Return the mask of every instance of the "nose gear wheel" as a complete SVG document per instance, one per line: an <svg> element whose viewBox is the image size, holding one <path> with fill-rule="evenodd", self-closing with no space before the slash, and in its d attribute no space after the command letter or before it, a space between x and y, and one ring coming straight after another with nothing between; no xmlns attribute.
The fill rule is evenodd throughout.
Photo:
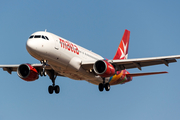
<svg viewBox="0 0 180 120"><path fill-rule="evenodd" d="M41 72L40 70L40 76L46 76L47 74L45 70L47 64L47 60L43 60L39 62L41 62L42 65L43 63L43 68Z"/></svg>

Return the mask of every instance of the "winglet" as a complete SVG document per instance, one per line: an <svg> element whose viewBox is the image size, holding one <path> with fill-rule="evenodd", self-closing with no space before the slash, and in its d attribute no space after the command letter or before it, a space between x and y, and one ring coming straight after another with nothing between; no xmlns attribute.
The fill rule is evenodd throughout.
<svg viewBox="0 0 180 120"><path fill-rule="evenodd" d="M124 34L122 38L116 53L113 59L114 60L123 59L127 59L128 55L128 48L129 44L130 32L129 30L125 29Z"/></svg>

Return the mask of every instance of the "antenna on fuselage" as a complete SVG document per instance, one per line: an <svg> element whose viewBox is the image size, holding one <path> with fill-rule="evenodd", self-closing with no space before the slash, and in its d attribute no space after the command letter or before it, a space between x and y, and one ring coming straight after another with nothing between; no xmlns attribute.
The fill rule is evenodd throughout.
<svg viewBox="0 0 180 120"><path fill-rule="evenodd" d="M47 32L47 29L45 29L45 32Z"/></svg>

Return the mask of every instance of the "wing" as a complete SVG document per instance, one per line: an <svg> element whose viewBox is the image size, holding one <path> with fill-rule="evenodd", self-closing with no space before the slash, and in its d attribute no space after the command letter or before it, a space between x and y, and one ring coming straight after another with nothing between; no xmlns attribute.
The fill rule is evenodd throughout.
<svg viewBox="0 0 180 120"><path fill-rule="evenodd" d="M0 65L0 68L3 68L3 70L8 72L10 75L13 71L17 71L17 70L20 65L21 64L18 64L14 65ZM32 66L38 70L41 71L43 69L43 65L41 64L31 64L31 66ZM50 65L46 65L46 70L52 70L51 66Z"/></svg>
<svg viewBox="0 0 180 120"><path fill-rule="evenodd" d="M161 64L165 64L167 67L169 64L170 63L177 62L176 59L180 59L180 55L177 55L173 56L167 56L159 57L143 58L133 59L117 60L108 60L108 62L115 66L117 70L122 70L127 69L138 68L140 71L142 68L143 67L157 65ZM93 66L95 62L93 61L86 61L82 62L82 67L85 69L93 69Z"/></svg>

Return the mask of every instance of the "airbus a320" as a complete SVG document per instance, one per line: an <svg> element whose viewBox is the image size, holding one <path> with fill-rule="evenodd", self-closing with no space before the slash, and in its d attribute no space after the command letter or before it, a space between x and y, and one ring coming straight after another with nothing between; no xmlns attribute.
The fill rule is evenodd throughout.
<svg viewBox="0 0 180 120"><path fill-rule="evenodd" d="M130 35L130 31L126 29L121 40L116 53L113 59L109 60L72 42L67 40L52 33L45 31L41 31L33 33L28 39L26 44L26 48L30 55L42 63L36 64L30 64L4 65L0 65L0 69L1 68L11 74L13 71L17 72L18 76L22 79L26 81L33 81L37 80L40 76L44 76L48 75L53 84L48 87L48 91L51 95L54 91L57 95L60 91L60 87L55 84L56 76L62 76L70 78L76 80L84 80L93 84L98 85L99 91L103 91L104 90L109 91L111 85L115 85L122 84L132 81L132 77L148 75L160 74L167 73L166 71L162 72L137 73L130 74L127 69L137 68L141 71L142 67L155 65L162 64L169 65L169 63L176 62L176 59L180 59L180 55L169 56L157 57L144 58L132 59L128 59L128 50Z"/></svg>

